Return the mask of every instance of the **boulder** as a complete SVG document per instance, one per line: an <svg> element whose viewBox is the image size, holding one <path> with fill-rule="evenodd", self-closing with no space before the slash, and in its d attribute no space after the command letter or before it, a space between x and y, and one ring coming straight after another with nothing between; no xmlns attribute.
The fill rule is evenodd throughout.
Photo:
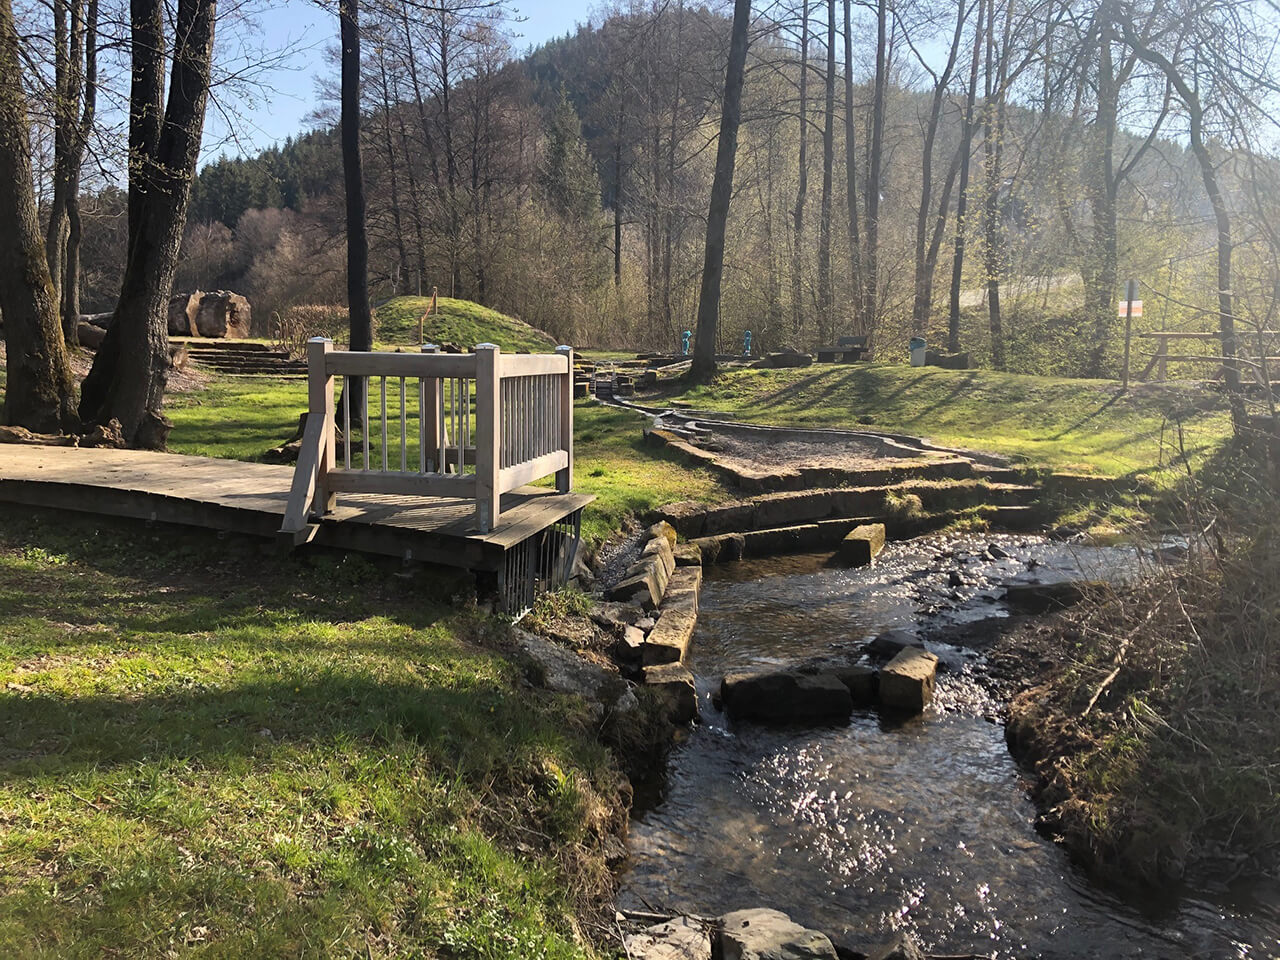
<svg viewBox="0 0 1280 960"><path fill-rule="evenodd" d="M613 586L609 592L609 599L616 602L638 604L646 610L654 610L662 600L662 589L658 582L654 566L651 564L644 567L642 572L634 575L630 574L619 583Z"/></svg>
<svg viewBox="0 0 1280 960"><path fill-rule="evenodd" d="M904 933L900 933L887 943L872 948L867 955L867 960L925 960L925 955L909 936Z"/></svg>
<svg viewBox="0 0 1280 960"><path fill-rule="evenodd" d="M885 525L877 523L860 525L848 533L837 549L835 556L836 561L847 566L866 566L883 550L885 542Z"/></svg>
<svg viewBox="0 0 1280 960"><path fill-rule="evenodd" d="M758 369L777 369L807 367L813 363L813 357L807 354L797 353L770 353L760 360L750 365Z"/></svg>
<svg viewBox="0 0 1280 960"><path fill-rule="evenodd" d="M77 331L79 342L84 347L94 350L99 349L106 335L106 330L82 319L78 324Z"/></svg>
<svg viewBox="0 0 1280 960"><path fill-rule="evenodd" d="M849 688L833 673L808 673L795 669L735 671L722 678L721 700L727 713L734 718L770 722L812 722L847 718L852 713L853 701Z"/></svg>
<svg viewBox="0 0 1280 960"><path fill-rule="evenodd" d="M619 633L626 625L634 623L642 616L642 611L638 606L631 604L611 602L602 602L594 605L589 615L591 620L598 626L615 634Z"/></svg>
<svg viewBox="0 0 1280 960"><path fill-rule="evenodd" d="M167 315L168 334L179 336L199 336L198 332L193 332L194 322L199 310L200 298L204 295L200 290L190 294L175 294L170 297Z"/></svg>
<svg viewBox="0 0 1280 960"><path fill-rule="evenodd" d="M683 537L692 538L701 536L704 531L707 509L705 504L695 501L680 501L665 505L657 510L657 515L670 525Z"/></svg>
<svg viewBox="0 0 1280 960"><path fill-rule="evenodd" d="M598 713L603 715L606 709L615 714L627 714L638 708L638 702L626 681L618 674L586 660L571 650L515 627L512 632L512 637L523 659L526 678L533 684L557 693L579 696L599 706Z"/></svg>
<svg viewBox="0 0 1280 960"><path fill-rule="evenodd" d="M645 635L643 631L637 627L628 625L623 628L622 636L615 645L616 658L622 662L635 664L640 662L643 654Z"/></svg>
<svg viewBox="0 0 1280 960"><path fill-rule="evenodd" d="M1067 582L1030 584L1018 583L1007 585L1004 599L1007 604L1021 612L1037 614L1068 607L1078 603L1087 596L1101 594L1106 588L1105 583L1089 581L1069 581Z"/></svg>
<svg viewBox="0 0 1280 960"><path fill-rule="evenodd" d="M891 629L876 636L865 648L865 652L872 657L878 659L891 659L907 648L914 648L925 649L922 641L909 631L904 629Z"/></svg>
<svg viewBox="0 0 1280 960"><path fill-rule="evenodd" d="M206 293L201 297L195 320L198 336L220 338L247 338L251 332L251 308L248 300L243 296L227 291L217 291Z"/></svg>
<svg viewBox="0 0 1280 960"><path fill-rule="evenodd" d="M794 923L786 914L770 909L738 910L721 918L717 956L724 960L838 960L838 954L826 935Z"/></svg>
<svg viewBox="0 0 1280 960"><path fill-rule="evenodd" d="M676 562L671 544L666 537L660 536L648 541L642 550L641 560L651 559L661 565L668 580L676 567Z"/></svg>
<svg viewBox="0 0 1280 960"><path fill-rule="evenodd" d="M698 715L698 707L696 685L692 673L680 663L666 663L647 666L643 669L644 682L663 702L667 715L673 723L682 724L692 722Z"/></svg>
<svg viewBox="0 0 1280 960"><path fill-rule="evenodd" d="M711 960L711 942L709 932L703 924L685 917L680 917L668 922L649 927L641 933L627 936L624 941L625 954L632 960Z"/></svg>
<svg viewBox="0 0 1280 960"><path fill-rule="evenodd" d="M908 646L900 652L880 670L878 678L879 700L881 705L892 709L920 712L932 701L935 687L938 657L924 650Z"/></svg>
<svg viewBox="0 0 1280 960"><path fill-rule="evenodd" d="M677 531L672 525L664 520L660 520L648 528L645 535L646 540L660 539L666 539L670 547L674 548L678 539Z"/></svg>
<svg viewBox="0 0 1280 960"><path fill-rule="evenodd" d="M849 691L855 706L868 706L876 702L877 690L877 671L868 666L853 664L831 665L823 671L830 673L842 682Z"/></svg>
<svg viewBox="0 0 1280 960"><path fill-rule="evenodd" d="M696 544L690 543L678 544L673 553L677 566L701 566L703 559L701 550Z"/></svg>

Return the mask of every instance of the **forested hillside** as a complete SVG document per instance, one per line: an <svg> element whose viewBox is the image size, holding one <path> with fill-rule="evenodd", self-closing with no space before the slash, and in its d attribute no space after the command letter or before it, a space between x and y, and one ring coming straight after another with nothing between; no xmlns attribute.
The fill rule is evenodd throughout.
<svg viewBox="0 0 1280 960"><path fill-rule="evenodd" d="M1164 77L1111 38L1107 63L1082 53L1095 40L1030 8L992 26L985 2L951 11L924 5L887 26L883 46L877 45L877 10L808 2L758 13L751 47L725 265L719 347L736 351L750 328L756 348L811 347L842 334L869 333L882 356L902 357L910 334L972 354L976 362L1017 371L1066 375L1119 375L1124 330L1115 305L1127 277L1140 280L1147 309L1135 328L1215 329L1215 218L1186 137L1186 111L1172 103ZM730 20L719 9L681 5L615 7L597 23L515 59L495 15L466 7L428 27L381 14L366 26L363 150L369 201L370 281L374 303L404 293L461 297L501 310L574 344L672 349L694 324ZM249 158L219 158L203 167L195 184L176 287L233 288L252 298L260 326L295 304L345 301L342 171L337 129L323 126ZM1276 174L1251 155L1208 141L1235 216L1254 221L1271 201L1253 187ZM88 309L109 309L123 246L97 238L85 255ZM1237 283L1239 319L1264 314L1265 256L1238 257L1255 284ZM93 196L86 238L120 230L123 193Z"/></svg>

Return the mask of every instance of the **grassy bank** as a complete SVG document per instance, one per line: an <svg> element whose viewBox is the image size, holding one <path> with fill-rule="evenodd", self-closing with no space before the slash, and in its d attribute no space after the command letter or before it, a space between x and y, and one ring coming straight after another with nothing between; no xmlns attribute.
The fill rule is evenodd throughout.
<svg viewBox="0 0 1280 960"><path fill-rule="evenodd" d="M479 958L595 956L582 925L606 907L610 885L605 852L623 813L621 782L578 702L539 695L522 687L513 667L493 650L499 636L491 620L444 605L449 583L392 575L357 557L268 558L259 544L67 517L0 512L0 890L0 956L164 957L189 947L204 956L406 956Z"/></svg>
<svg viewBox="0 0 1280 960"><path fill-rule="evenodd" d="M718 479L707 470L686 468L677 458L658 453L642 444L644 417L640 414L583 401L575 409L575 489L598 497L584 517L584 531L589 543L601 543L628 521L663 503L685 499L715 500L731 498ZM306 383L298 380L220 380L191 393L170 395L166 410L175 425L169 443L175 452L254 461L289 437L296 427L298 416L306 407Z"/></svg>
<svg viewBox="0 0 1280 960"><path fill-rule="evenodd" d="M722 373L712 384L687 389L680 385L668 396L703 410L723 412L750 422L817 428L872 429L923 436L941 444L999 452L1036 465L1084 470L1114 477L1154 473L1179 455L1175 424L1182 423L1188 452L1195 463L1212 454L1230 431L1229 417L1219 396L1202 389L1176 385L1139 385L1122 395L1116 382L1035 377L986 371L957 371L882 364L775 370L745 370Z"/></svg>
<svg viewBox="0 0 1280 960"><path fill-rule="evenodd" d="M1280 868L1280 673L1280 526L1273 515L1274 490L1256 481L1260 468L1234 456L1221 458L1205 476L1234 459L1229 485L1215 490L1196 485L1186 496L1188 529L1212 531L1194 542L1189 560L1170 566L1153 566L1140 584L1065 617L1046 644L1047 655L1058 664L1040 685L1017 698L1011 710L1010 743L1042 775L1038 795L1057 832L1097 872L1118 883L1155 888L1182 880L1215 885Z"/></svg>

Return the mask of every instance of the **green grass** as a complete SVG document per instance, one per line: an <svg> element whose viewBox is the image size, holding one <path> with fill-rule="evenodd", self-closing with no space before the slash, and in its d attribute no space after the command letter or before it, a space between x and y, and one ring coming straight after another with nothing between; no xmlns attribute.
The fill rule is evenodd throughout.
<svg viewBox="0 0 1280 960"><path fill-rule="evenodd" d="M257 543L61 516L9 512L0 518L0 954L7 957L165 957L184 951L208 957L389 956L479 958L595 956L578 932L579 920L607 906L609 885L602 838L621 821L620 779L579 703L523 690L512 665L494 652L495 622L443 604L451 585L423 574L402 577L353 555L267 556Z"/></svg>
<svg viewBox="0 0 1280 960"><path fill-rule="evenodd" d="M1175 385L1138 385L1122 396L1115 381L1036 377L987 371L950 371L894 365L871 364L783 370L747 370L722 373L711 385L677 389L670 397L687 401L697 409L727 413L751 422L810 427L881 430L923 436L941 444L1002 453L1033 465L1090 471L1110 477L1152 473L1179 456L1176 422L1183 425L1187 452L1194 464L1217 450L1230 432L1229 416L1220 396L1201 389Z"/></svg>
<svg viewBox="0 0 1280 960"><path fill-rule="evenodd" d="M546 352L554 349L556 342L546 334L521 321L470 301L451 298L438 298L438 311L426 319L423 335L426 341L439 344L450 343L466 348L485 342L495 343L504 351L526 350L536 352ZM430 297L401 296L393 299L378 307L375 313L375 331L379 345L418 347L418 322L430 306Z"/></svg>

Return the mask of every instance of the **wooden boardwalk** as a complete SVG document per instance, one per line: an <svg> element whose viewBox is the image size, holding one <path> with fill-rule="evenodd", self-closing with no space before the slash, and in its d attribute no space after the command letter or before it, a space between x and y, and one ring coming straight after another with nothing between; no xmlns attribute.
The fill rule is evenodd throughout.
<svg viewBox="0 0 1280 960"><path fill-rule="evenodd" d="M178 524L275 538L281 528L295 467L141 451L8 445L0 448L0 510L27 505ZM475 500L342 493L335 510L321 523L314 542L328 546L488 571L499 570L508 551L582 509L593 497L526 486L503 495L500 521L492 531L481 535L475 527Z"/></svg>

